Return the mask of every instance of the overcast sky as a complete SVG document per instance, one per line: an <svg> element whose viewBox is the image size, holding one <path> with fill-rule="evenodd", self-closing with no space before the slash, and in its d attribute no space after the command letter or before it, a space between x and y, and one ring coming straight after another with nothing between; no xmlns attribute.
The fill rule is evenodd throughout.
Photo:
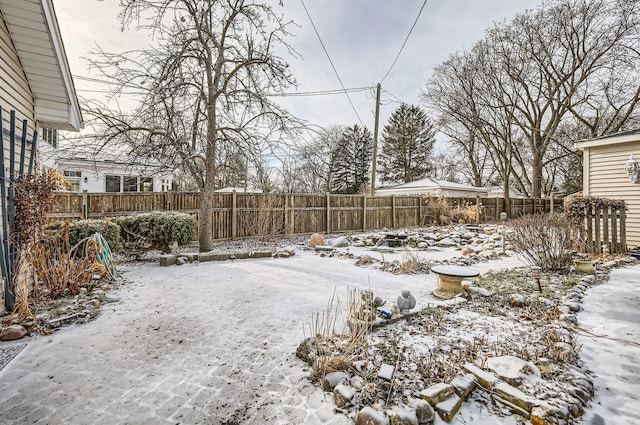
<svg viewBox="0 0 640 425"><path fill-rule="evenodd" d="M306 6L346 88L373 86L382 79L394 60L422 5L424 0L305 0ZM536 7L538 0L428 0L419 20L394 68L382 84L381 127L398 105L398 100L418 105L420 90L429 78L434 67L446 59L449 54L468 48L483 35L483 31L494 22L510 18L519 12ZM78 76L96 76L87 69L86 57L90 49L97 44L108 51L117 52L142 46L146 41L145 36L132 30L121 32L117 20L118 0L53 0L72 73ZM300 0L283 0L283 6L274 6L299 25L289 43L303 56L303 60L291 58L290 64L299 85L291 90L302 92L339 89L340 85L305 12ZM284 98L280 101L298 116L318 125L342 124L351 125L359 122L345 95ZM350 94L360 119L368 128L373 129L374 90ZM75 78L77 93L85 97L101 95L90 90L103 90L105 86Z"/></svg>

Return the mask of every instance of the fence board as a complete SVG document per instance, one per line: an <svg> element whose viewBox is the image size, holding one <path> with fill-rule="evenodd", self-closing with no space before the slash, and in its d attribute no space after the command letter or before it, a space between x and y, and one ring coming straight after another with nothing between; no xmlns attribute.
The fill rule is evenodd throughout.
<svg viewBox="0 0 640 425"><path fill-rule="evenodd" d="M439 212L419 196L380 196L346 195L218 193L214 195L212 211L212 229L214 239L230 239L241 237L312 233L317 232L344 232L431 225ZM169 192L162 193L59 193L54 196L54 206L48 218L74 220L84 217L99 218L159 210L170 210L186 212L198 218L200 205L200 194L196 192ZM496 221L506 202L500 198L444 198L448 205L454 208L478 205L480 222ZM536 212L548 212L550 205L549 200L511 199L511 218ZM622 222L616 229L624 228ZM622 240L623 236L615 240Z"/></svg>

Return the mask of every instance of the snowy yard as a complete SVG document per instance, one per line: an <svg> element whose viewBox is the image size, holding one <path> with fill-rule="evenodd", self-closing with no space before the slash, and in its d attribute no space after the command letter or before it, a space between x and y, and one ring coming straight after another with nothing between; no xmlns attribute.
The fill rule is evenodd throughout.
<svg viewBox="0 0 640 425"><path fill-rule="evenodd" d="M37 336L6 344L28 343L21 353L0 373L0 422L23 423L111 424L115 423L184 424L351 424L353 419L334 411L333 394L324 392L310 381L310 368L295 356L297 346L308 334L312 312L325 309L333 293L346 303L348 288L369 289L385 300L395 300L402 290L409 289L420 305L437 302L430 295L437 282L434 274L396 275L370 267L357 267L347 255L330 257L296 247L296 255L290 258L198 263L161 268L154 264L131 264L120 267L128 283L112 293L120 302L106 305L102 314L91 323L67 327L49 336ZM582 418L589 423L596 414L613 424L637 423L630 406L636 405L640 384L630 365L638 365L638 346L610 340L598 348L602 341L585 338L585 358L590 368L602 374L598 377L595 403ZM618 318L609 314L609 282L588 291L599 291L598 297L587 296L579 324L599 334L611 332L598 318L602 313L614 321ZM483 425L524 423L519 416L497 416L476 399L465 404L452 423ZM473 265L482 272L520 266L519 260L514 255ZM472 312L458 311L452 319L477 323L477 329L498 326ZM423 259L446 259L460 254L451 247L421 251ZM632 310L620 317L636 325L620 338L637 340L637 314ZM614 278L632 279L640 269L636 266L611 273ZM622 304L636 305L640 297L636 288L628 288ZM623 380L603 362L622 366L629 379ZM380 257L380 253L349 247L350 254ZM385 261L401 260L406 253L384 253ZM617 362L620 355L629 361ZM445 423L437 416L435 424Z"/></svg>

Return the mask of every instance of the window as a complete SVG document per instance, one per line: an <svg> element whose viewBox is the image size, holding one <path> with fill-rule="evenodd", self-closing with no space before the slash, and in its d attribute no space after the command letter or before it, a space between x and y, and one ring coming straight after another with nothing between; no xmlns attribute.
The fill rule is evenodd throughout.
<svg viewBox="0 0 640 425"><path fill-rule="evenodd" d="M68 170L64 170L63 174L64 174L65 178L70 184L69 190L73 192L80 192L80 183L82 175L82 171Z"/></svg>
<svg viewBox="0 0 640 425"><path fill-rule="evenodd" d="M106 175L105 178L105 191L108 192L121 192L121 176L115 175Z"/></svg>
<svg viewBox="0 0 640 425"><path fill-rule="evenodd" d="M146 178L141 178L140 181L140 191L143 192L153 192L153 180L150 176Z"/></svg>
<svg viewBox="0 0 640 425"><path fill-rule="evenodd" d="M135 176L124 176L123 179L123 192L137 192L138 190L138 178Z"/></svg>
<svg viewBox="0 0 640 425"><path fill-rule="evenodd" d="M57 148L58 146L58 129L44 128L42 130L42 139L51 145L52 147Z"/></svg>

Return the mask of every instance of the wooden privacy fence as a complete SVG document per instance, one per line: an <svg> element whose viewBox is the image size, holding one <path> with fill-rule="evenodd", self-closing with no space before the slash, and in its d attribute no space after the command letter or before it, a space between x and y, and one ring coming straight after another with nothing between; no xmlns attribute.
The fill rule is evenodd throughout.
<svg viewBox="0 0 640 425"><path fill-rule="evenodd" d="M588 209L585 215L583 224L579 230L580 234L578 242L584 249L579 250L590 254L611 253L624 253L627 251L626 240L626 207L624 203L618 207L610 206L602 208L598 207L592 207Z"/></svg>
<svg viewBox="0 0 640 425"><path fill-rule="evenodd" d="M387 196L287 194L233 193L215 193L212 211L213 234L215 239L229 239L254 236L300 234L319 232L330 233L334 232L359 231L426 225L434 222L433 212L420 196ZM98 218L118 216L151 211L181 211L198 217L200 205L200 194L195 192L137 193L60 193L55 196L51 219L77 220L83 218ZM504 199L458 198L445 198L452 208L478 205L476 222L496 221L505 207ZM550 212L553 203L547 199L511 199L510 214L513 218L533 213Z"/></svg>

